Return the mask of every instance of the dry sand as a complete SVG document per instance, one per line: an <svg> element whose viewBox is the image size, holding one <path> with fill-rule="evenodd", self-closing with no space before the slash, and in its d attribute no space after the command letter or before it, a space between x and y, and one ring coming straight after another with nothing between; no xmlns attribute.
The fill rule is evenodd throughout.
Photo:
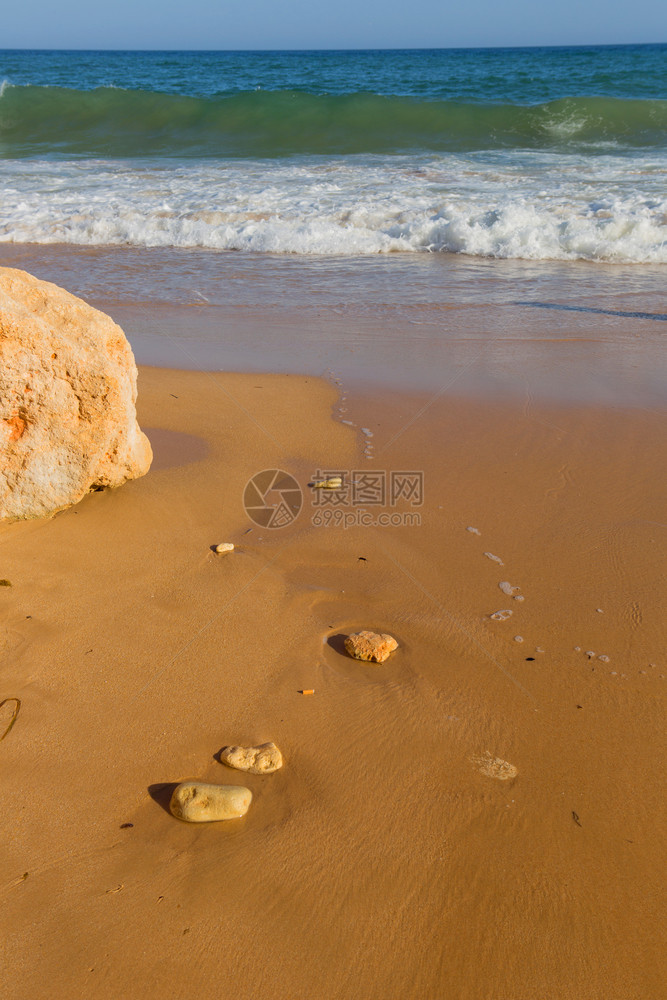
<svg viewBox="0 0 667 1000"><path fill-rule="evenodd" d="M0 891L4 945L2 994L12 1000L217 997L223 1000L657 1000L664 988L664 756L665 654L661 480L665 465L664 413L444 397L350 395L347 416L373 438L332 419L338 394L325 382L301 376L214 375L143 368L139 385L139 417L154 446L151 474L116 491L96 493L50 521L4 526L0 532L0 598L2 657L0 698L21 698L21 714L0 746L3 780ZM387 512L420 514L421 526L316 527L309 481L318 470L423 471L424 505L386 507ZM173 783L191 778L250 787L255 798L244 820L192 827L166 812ZM246 481L258 471L277 467L292 473L304 487L305 507L293 525L274 531L253 527L240 503ZM276 742L286 758L282 771L264 777L225 769L214 756L224 745ZM383 665L357 663L342 653L342 636L365 627L393 634L401 645ZM219 557L210 546L233 541L236 551ZM491 613L510 609L512 617L494 622ZM14 705L0 708L0 732Z"/></svg>

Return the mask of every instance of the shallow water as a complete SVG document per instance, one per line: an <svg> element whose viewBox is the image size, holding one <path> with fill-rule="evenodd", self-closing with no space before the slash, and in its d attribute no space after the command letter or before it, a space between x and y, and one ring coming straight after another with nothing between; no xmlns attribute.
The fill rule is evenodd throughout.
<svg viewBox="0 0 667 1000"><path fill-rule="evenodd" d="M578 263L502 261L447 255L333 258L167 249L46 247L13 245L0 248L0 263L24 269L63 286L112 315L126 331L139 363L188 369L299 372L396 387L458 393L483 391L486 395L516 395L639 406L664 405L663 346L666 329L662 268Z"/></svg>

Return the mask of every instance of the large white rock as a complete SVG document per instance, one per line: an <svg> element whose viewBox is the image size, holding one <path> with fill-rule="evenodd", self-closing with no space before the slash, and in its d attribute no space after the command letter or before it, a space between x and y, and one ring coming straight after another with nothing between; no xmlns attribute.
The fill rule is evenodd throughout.
<svg viewBox="0 0 667 1000"><path fill-rule="evenodd" d="M152 459L150 443L137 424L135 404L137 371L132 351L123 331L112 319L61 288L16 269L0 268L0 521L47 516L79 501L92 487L116 486L147 473Z"/></svg>

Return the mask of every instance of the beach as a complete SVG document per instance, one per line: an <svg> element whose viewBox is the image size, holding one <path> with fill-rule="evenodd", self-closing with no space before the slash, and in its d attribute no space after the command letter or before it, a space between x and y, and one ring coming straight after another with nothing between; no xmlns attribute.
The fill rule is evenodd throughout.
<svg viewBox="0 0 667 1000"><path fill-rule="evenodd" d="M655 1000L664 993L665 540L665 156L664 45L523 49L241 53L0 51L0 262L63 287L121 324L138 364L137 418L154 451L150 472L115 489L98 489L51 518L0 524L0 689L2 980L10 1000L150 1000L212 996L225 1000ZM188 824L169 811L174 787L185 780L248 787L253 799L244 818ZM272 742L285 760L274 774L252 774L225 766L221 751ZM393 637L399 645L382 664L354 660L344 641L364 629Z"/></svg>
<svg viewBox="0 0 667 1000"><path fill-rule="evenodd" d="M4 525L2 532L4 650L3 696L21 698L21 713L2 745L5 768L3 893L6 957L14 996L181 997L211 990L224 997L544 997L654 997L661 992L661 763L665 686L660 475L665 459L664 412L645 387L616 406L599 402L586 364L564 398L558 389L562 346L555 334L534 357L503 351L478 381L410 390L353 377L140 368L138 417L154 448L150 474L117 490L96 493L51 520ZM187 778L249 786L255 798L245 819L202 827L176 821L166 808L173 784ZM242 507L246 482L263 469L287 470L302 487L304 505L293 523L271 530L254 523ZM273 776L251 776L224 767L215 757L223 746L269 741L282 748L286 766ZM400 647L385 664L359 664L344 653L341 637L365 627L395 635ZM612 365L623 359L630 319L614 347L606 320L587 313L589 340L603 343ZM307 484L326 471L344 471L351 485L336 505ZM385 496L350 492L370 470L384 474ZM421 487L390 497L395 472L422 473ZM499 781L489 763L512 764L517 776ZM222 557L211 550L221 540L237 547ZM400 331L386 327L388 346Z"/></svg>

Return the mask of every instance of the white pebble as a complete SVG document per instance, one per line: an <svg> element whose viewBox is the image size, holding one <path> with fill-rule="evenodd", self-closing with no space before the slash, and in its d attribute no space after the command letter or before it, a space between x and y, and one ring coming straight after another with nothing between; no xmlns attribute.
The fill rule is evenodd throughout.
<svg viewBox="0 0 667 1000"><path fill-rule="evenodd" d="M219 543L215 548L215 553L224 553L233 551L235 547L233 543L227 542Z"/></svg>
<svg viewBox="0 0 667 1000"><path fill-rule="evenodd" d="M495 621L504 621L511 617L513 613L512 610L507 609L503 609L489 615L490 618Z"/></svg>
<svg viewBox="0 0 667 1000"><path fill-rule="evenodd" d="M479 536L481 535L481 533L477 528L470 526L468 526L466 530L469 532Z"/></svg>
<svg viewBox="0 0 667 1000"><path fill-rule="evenodd" d="M598 657L599 660L605 663L611 662L610 661L610 657L606 655L602 654L601 653Z"/></svg>
<svg viewBox="0 0 667 1000"><path fill-rule="evenodd" d="M589 651L591 650L587 651L586 652L586 656L590 659L594 658L596 655L597 654L593 651Z"/></svg>
<svg viewBox="0 0 667 1000"><path fill-rule="evenodd" d="M517 634L514 638L514 641L518 643L522 643L524 640L522 636L518 635Z"/></svg>
<svg viewBox="0 0 667 1000"><path fill-rule="evenodd" d="M500 558L490 552L485 552L484 554L486 557L502 566L504 564Z"/></svg>

